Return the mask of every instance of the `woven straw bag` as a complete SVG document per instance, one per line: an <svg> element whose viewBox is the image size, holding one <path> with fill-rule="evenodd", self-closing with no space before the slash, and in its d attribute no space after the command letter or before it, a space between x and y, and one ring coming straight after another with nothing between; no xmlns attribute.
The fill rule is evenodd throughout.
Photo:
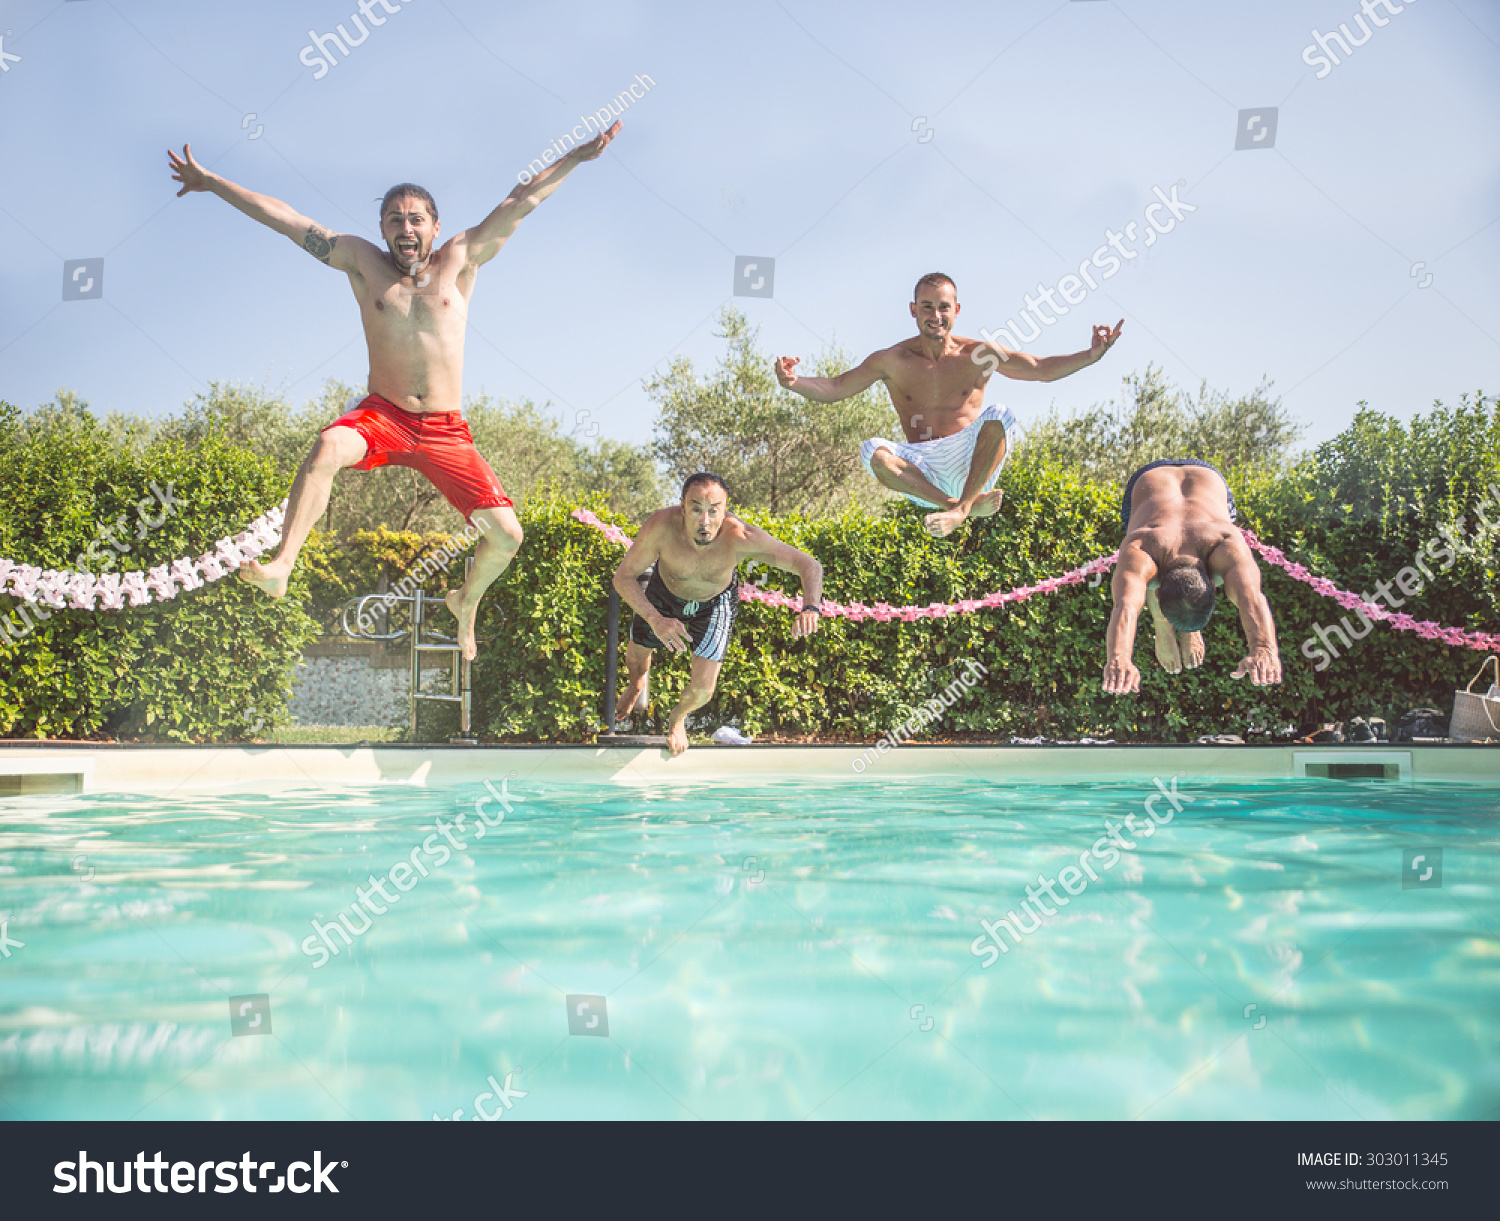
<svg viewBox="0 0 1500 1221"><path fill-rule="evenodd" d="M1464 691L1455 692L1455 705L1450 723L1449 738L1454 741L1481 742L1500 742L1500 658L1492 655L1482 664L1479 672ZM1497 683L1491 686L1487 695L1474 692L1475 684L1492 664L1495 669Z"/></svg>

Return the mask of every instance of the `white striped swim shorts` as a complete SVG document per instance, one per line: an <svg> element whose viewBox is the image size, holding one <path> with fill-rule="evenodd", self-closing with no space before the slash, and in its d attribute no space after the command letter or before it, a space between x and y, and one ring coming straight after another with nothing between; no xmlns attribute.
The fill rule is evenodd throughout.
<svg viewBox="0 0 1500 1221"><path fill-rule="evenodd" d="M947 495L957 498L961 496L969 473L973 452L982 424L991 420L1001 422L1006 434L1006 453L994 476L982 490L987 491L993 488L1019 437L1019 428L1011 410L997 404L984 408L979 416L961 431L950 436L917 443L897 442L882 438L871 438L861 446L861 460L872 475L871 459L876 450L884 448L917 467L932 484ZM910 502L927 507L936 507L917 497L902 493Z"/></svg>

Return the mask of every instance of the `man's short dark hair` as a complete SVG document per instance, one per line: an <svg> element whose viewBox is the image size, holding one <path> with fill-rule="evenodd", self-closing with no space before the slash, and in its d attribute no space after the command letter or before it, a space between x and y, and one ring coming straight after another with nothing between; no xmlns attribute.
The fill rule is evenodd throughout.
<svg viewBox="0 0 1500 1221"><path fill-rule="evenodd" d="M380 214L382 221L392 201L404 197L416 197L427 205L434 223L439 219L437 207L432 196L425 188L413 183L405 182L392 187L386 192L381 204Z"/></svg>
<svg viewBox="0 0 1500 1221"><path fill-rule="evenodd" d="M720 476L707 472L698 472L689 476L682 485L681 498L681 503L685 504L691 489L700 484L716 485L723 490L727 499L729 495L729 491L725 482Z"/></svg>
<svg viewBox="0 0 1500 1221"><path fill-rule="evenodd" d="M1188 633L1201 630L1211 618L1215 607L1215 587L1202 561L1171 566L1161 577L1157 591L1158 602L1164 616L1176 631Z"/></svg>
<svg viewBox="0 0 1500 1221"><path fill-rule="evenodd" d="M930 286L935 288L945 284L952 288L956 296L956 285L952 279L943 272L933 272L922 276L917 282L914 288L913 301L920 299L921 290L924 285Z"/></svg>

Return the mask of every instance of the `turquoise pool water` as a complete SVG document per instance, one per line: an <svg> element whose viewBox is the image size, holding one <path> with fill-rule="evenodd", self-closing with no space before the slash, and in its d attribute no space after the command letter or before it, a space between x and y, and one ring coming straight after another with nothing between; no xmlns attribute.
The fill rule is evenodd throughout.
<svg viewBox="0 0 1500 1221"><path fill-rule="evenodd" d="M427 1118L485 1111L511 1122L551 1118L1500 1118L1500 788L1315 781L1249 785L1180 777L1181 811L1143 839L1151 780L1059 785L908 781L630 789L534 782L517 776L509 815L486 791L395 788L232 798L82 796L0 802L0 1116L7 1118ZM1096 844L1111 824L1136 849L1090 857L1097 878L1059 907L1008 953L975 953L981 918L995 921ZM316 934L342 910L359 936Z"/></svg>

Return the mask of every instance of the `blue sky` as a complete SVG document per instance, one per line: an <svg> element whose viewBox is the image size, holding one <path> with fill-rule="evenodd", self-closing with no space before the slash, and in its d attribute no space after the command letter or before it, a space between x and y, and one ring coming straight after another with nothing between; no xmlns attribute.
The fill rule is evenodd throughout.
<svg viewBox="0 0 1500 1221"><path fill-rule="evenodd" d="M655 81L601 161L580 167L479 275L467 351L466 390L549 403L570 427L581 419L622 440L646 440L654 410L640 382L678 353L707 368L721 352L712 321L726 301L740 305L770 351L807 356L835 340L856 358L912 333L906 306L917 275L939 268L958 280L964 334L999 326L1142 214L1159 186L1195 208L1026 347L1042 355L1086 347L1090 324L1126 318L1125 335L1103 363L1050 386L992 381L991 400L1011 404L1023 421L1114 397L1122 375L1156 361L1177 382L1245 392L1266 376L1316 442L1345 425L1359 400L1402 417L1475 388L1500 389L1500 3L1481 0L1391 0L1367 40L1321 77L1302 57L1312 33L1354 24L1359 0L1308 0L1233 6L1139 0L1046 0L940 6L776 3L513 6L466 0L391 0L382 25L321 75L298 59L311 34L351 28L358 0L216 5L130 0L18 0L0 6L0 221L7 235L0 279L0 396L28 408L67 386L100 410L170 413L213 380L249 380L306 401L330 375L361 386L368 366L348 280L207 194L176 199L164 151L185 141L219 174L288 201L329 228L376 237L377 199L396 180L417 180L435 193L447 234L481 219L552 140L643 75ZM773 298L733 296L735 256L775 258ZM63 301L64 260L103 257L103 297ZM1236 152L1240 112L1277 110L1274 140Z"/></svg>

